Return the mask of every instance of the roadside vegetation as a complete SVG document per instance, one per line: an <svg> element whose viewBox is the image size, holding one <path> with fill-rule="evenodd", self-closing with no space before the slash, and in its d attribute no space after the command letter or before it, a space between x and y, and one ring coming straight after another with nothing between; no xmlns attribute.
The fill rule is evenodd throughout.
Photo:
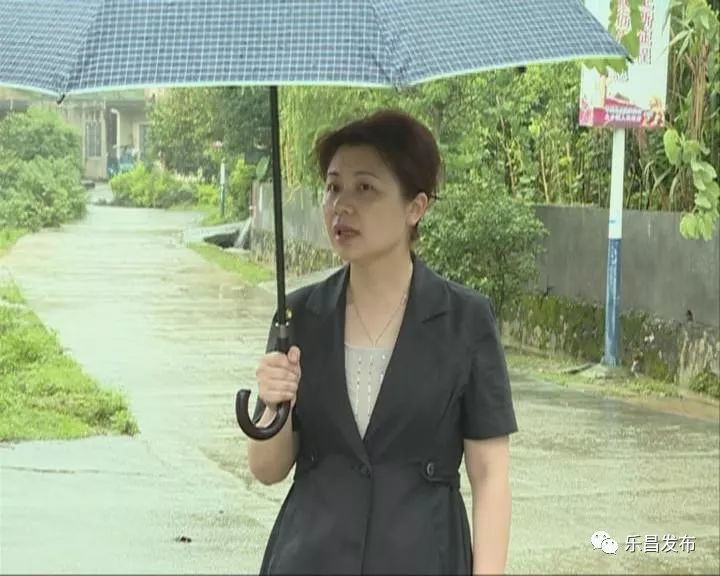
<svg viewBox="0 0 720 576"><path fill-rule="evenodd" d="M268 281L274 278L274 272L270 267L255 261L241 254L226 251L219 247L208 243L197 242L189 244L189 247L209 261L218 266L224 270L237 274L244 281L249 284L256 285L262 282Z"/></svg>
<svg viewBox="0 0 720 576"><path fill-rule="evenodd" d="M6 244L22 230L33 232L83 218L86 212L87 192L82 184L81 143L80 135L55 112L39 107L32 107L26 112L11 113L0 121L0 226L2 243Z"/></svg>
<svg viewBox="0 0 720 576"><path fill-rule="evenodd" d="M98 434L135 434L138 430L124 397L116 391L105 389L65 352L56 334L47 328L27 305L19 287L0 274L0 441L78 438ZM85 215L87 194L81 180L81 137L54 112L34 107L25 113L13 113L0 120L0 258L7 254L22 236L79 219Z"/></svg>
<svg viewBox="0 0 720 576"><path fill-rule="evenodd" d="M8 229L2 228L0 231L0 258L6 254L21 237L27 233L27 230L19 229Z"/></svg>
<svg viewBox="0 0 720 576"><path fill-rule="evenodd" d="M98 382L84 371L65 351L54 333L43 325L34 313L27 307L21 292L13 282L0 283L0 441L70 439L102 434L134 434L138 432L137 424L129 412L126 400L120 393L102 388Z"/></svg>

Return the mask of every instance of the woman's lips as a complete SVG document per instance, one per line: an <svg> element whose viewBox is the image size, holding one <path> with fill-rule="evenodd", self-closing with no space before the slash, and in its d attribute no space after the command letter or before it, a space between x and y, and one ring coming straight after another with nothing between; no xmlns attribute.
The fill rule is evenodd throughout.
<svg viewBox="0 0 720 576"><path fill-rule="evenodd" d="M333 225L333 235L336 240L345 240L353 238L359 235L359 231L351 227L344 225Z"/></svg>

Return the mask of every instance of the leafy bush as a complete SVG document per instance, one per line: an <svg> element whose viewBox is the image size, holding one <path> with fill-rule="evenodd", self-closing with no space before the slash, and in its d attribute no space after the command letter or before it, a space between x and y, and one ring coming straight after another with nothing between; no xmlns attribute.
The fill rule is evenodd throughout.
<svg viewBox="0 0 720 576"><path fill-rule="evenodd" d="M28 161L16 160L2 163L2 176L0 176L0 226L12 228L23 228L35 231L45 227L53 227L78 218L85 214L86 191L80 182L80 175L71 158L46 158L38 157Z"/></svg>
<svg viewBox="0 0 720 576"><path fill-rule="evenodd" d="M244 157L240 157L236 162L229 179L229 195L230 204L225 211L240 219L248 217L250 192L253 181L256 175L256 168L252 165L246 164Z"/></svg>
<svg viewBox="0 0 720 576"><path fill-rule="evenodd" d="M197 186L195 197L195 200L198 206L216 208L219 204L220 193L218 185L210 184L202 183Z"/></svg>
<svg viewBox="0 0 720 576"><path fill-rule="evenodd" d="M541 242L546 232L543 224L536 216L531 205L507 195L504 188L492 186L489 181L478 181L472 184L447 187L442 199L427 213L418 251L437 271L452 280L469 286L487 295L492 301L501 330L503 311L518 300L537 272L536 259L542 248Z"/></svg>
<svg viewBox="0 0 720 576"><path fill-rule="evenodd" d="M690 390L711 396L720 400L720 375L712 372L710 368L706 368L705 370L694 377L690 383Z"/></svg>
<svg viewBox="0 0 720 576"><path fill-rule="evenodd" d="M166 209L174 206L191 205L218 210L220 199L220 190L217 182L207 183L200 182L197 177L181 176L155 166L149 167L143 164L138 164L128 171L114 176L110 181L114 205L133 207L160 208ZM232 218L246 218L248 213L249 193L255 173L255 167L246 164L241 157L236 163L228 180L228 190L225 207L225 214Z"/></svg>
<svg viewBox="0 0 720 576"><path fill-rule="evenodd" d="M209 209L213 213L207 224L218 223L231 219L243 219L247 217L249 209L249 198L253 180L255 176L255 167L245 163L244 158L240 157L236 162L230 174L227 184L227 194L225 200L225 217L220 217L219 211L220 199L220 185L216 181L198 184L195 193L195 202L198 206Z"/></svg>
<svg viewBox="0 0 720 576"><path fill-rule="evenodd" d="M114 176L110 181L111 188L113 193L113 204L123 206L158 208L167 208L178 205L184 205L194 202L197 193L195 184L189 180L183 180L166 171L156 167L147 168L144 164L138 164L128 171Z"/></svg>
<svg viewBox="0 0 720 576"><path fill-rule="evenodd" d="M86 192L81 183L81 141L79 133L56 114L43 109L31 108L26 112L11 114L0 122L0 228L22 228L35 231L45 227L57 226L63 223L83 216L85 212Z"/></svg>
<svg viewBox="0 0 720 576"><path fill-rule="evenodd" d="M30 107L27 112L11 114L0 122L0 158L11 154L18 159L24 161L31 161L37 158L71 158L77 170L81 171L82 143L81 136L78 130L63 120L59 114L42 108Z"/></svg>

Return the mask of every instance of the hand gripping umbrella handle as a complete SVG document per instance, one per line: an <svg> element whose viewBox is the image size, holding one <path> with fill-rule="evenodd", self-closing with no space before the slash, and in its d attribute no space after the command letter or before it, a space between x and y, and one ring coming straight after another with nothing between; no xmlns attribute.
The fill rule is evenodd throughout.
<svg viewBox="0 0 720 576"><path fill-rule="evenodd" d="M290 413L290 402L286 401L278 405L276 414L272 422L265 427L258 427L257 423L262 417L262 411L258 416L257 420L251 420L249 413L249 399L251 391L248 389L242 389L238 391L236 398L236 415L237 421L240 427L247 436L256 440L265 440L274 437L284 426ZM286 354L290 349L289 338L285 330L281 330L286 326L281 326L280 334L277 339L277 349Z"/></svg>

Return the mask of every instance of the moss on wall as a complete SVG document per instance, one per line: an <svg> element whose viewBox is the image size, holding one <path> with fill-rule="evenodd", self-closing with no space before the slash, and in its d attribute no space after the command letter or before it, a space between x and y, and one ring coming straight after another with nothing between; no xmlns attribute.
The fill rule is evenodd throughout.
<svg viewBox="0 0 720 576"><path fill-rule="evenodd" d="M635 362L636 366L642 373L658 380L685 385L698 374L697 366L704 367L717 365L720 346L717 330L664 321L639 312L621 315L620 324L620 359L622 364L629 367ZM546 295L525 295L514 309L508 310L505 320L508 335L524 344L549 352L563 352L585 361L598 362L602 359L604 348L604 309L595 305ZM697 384L711 389L714 385L710 379Z"/></svg>
<svg viewBox="0 0 720 576"><path fill-rule="evenodd" d="M563 351L577 357L595 361L601 357L603 348L602 311L589 304L562 300L554 297L538 296L524 296L517 307L509 310L506 316L507 328L514 337L543 351Z"/></svg>

